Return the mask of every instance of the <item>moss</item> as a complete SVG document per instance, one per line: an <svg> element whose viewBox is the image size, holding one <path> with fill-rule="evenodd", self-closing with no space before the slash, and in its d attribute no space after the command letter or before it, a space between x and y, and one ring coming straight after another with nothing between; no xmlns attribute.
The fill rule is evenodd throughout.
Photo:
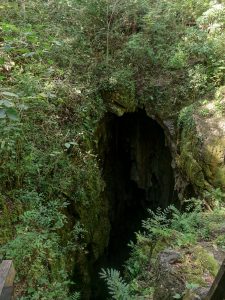
<svg viewBox="0 0 225 300"><path fill-rule="evenodd" d="M13 236L12 227L12 213L10 209L10 203L7 203L7 202L1 194L0 195L0 229L1 227L0 234L0 245L1 245L7 242Z"/></svg>
<svg viewBox="0 0 225 300"><path fill-rule="evenodd" d="M183 153L183 157L184 166L186 170L187 175L190 181L196 185L197 186L203 189L205 184L204 176L201 167L193 157L191 153L191 152L189 153Z"/></svg>
<svg viewBox="0 0 225 300"><path fill-rule="evenodd" d="M188 179L193 185L193 186L197 186L197 188L203 190L207 185L206 181L205 180L203 171L201 166L194 157L193 154L193 149L191 149L191 145L185 144L185 142L182 143L184 143L181 147L181 153L179 157L177 157L177 161L178 165L185 173Z"/></svg>
<svg viewBox="0 0 225 300"><path fill-rule="evenodd" d="M217 274L219 267L217 262L211 254L207 252L204 248L200 246L197 246L191 249L190 249L188 253L184 256L184 259L181 267L182 273L185 278L186 282L191 283L195 283L204 286L208 284L205 280L205 275L208 274L213 277Z"/></svg>
<svg viewBox="0 0 225 300"><path fill-rule="evenodd" d="M211 174L211 170L207 166L205 163L206 158L203 154L202 147L202 142L196 127L193 116L189 114L194 112L192 107L187 115L181 116L179 120L179 124L182 128L180 142L179 147L180 145L180 154L177 158L177 163L187 178L192 184L194 186L197 193L201 193L205 190L209 189L208 177L207 175Z"/></svg>
<svg viewBox="0 0 225 300"><path fill-rule="evenodd" d="M138 105L133 89L131 89L124 87L119 87L114 91L105 91L103 94L103 99L107 99L109 110L118 115L118 116L122 116L125 112L134 112L136 109Z"/></svg>
<svg viewBox="0 0 225 300"><path fill-rule="evenodd" d="M202 266L203 270L207 270L212 276L216 276L217 273L219 268L218 262L214 259L213 255L209 253L204 249L200 246L198 246L194 249L194 253L197 257L197 260L200 264Z"/></svg>
<svg viewBox="0 0 225 300"><path fill-rule="evenodd" d="M225 143L224 134L224 117L219 114L216 108L216 101L208 101L204 103L200 102L195 105L195 110L193 110L193 106L188 107L181 111L179 121L179 125L181 130L180 135L180 141L179 145L180 149L180 155L177 160L179 166L187 176L194 187L197 193L202 193L203 189L208 190L213 187L219 187L223 190L225 190L225 177L224 154ZM206 116L202 117L202 111L206 110L210 110L210 114Z"/></svg>
<svg viewBox="0 0 225 300"><path fill-rule="evenodd" d="M224 155L225 141L224 137L219 136L209 140L205 147L204 156L207 163L207 165L202 167L206 168L206 166L209 168L211 172L211 174L209 174L209 178L210 182L212 182L214 186L220 187L225 190L225 176Z"/></svg>
<svg viewBox="0 0 225 300"><path fill-rule="evenodd" d="M133 71L128 68L120 68L119 70L112 72L111 77L110 75L107 79L102 81L100 91L103 99L108 109L119 116L123 115L126 112L133 112L137 109L138 105L135 88L135 83L133 79Z"/></svg>
<svg viewBox="0 0 225 300"><path fill-rule="evenodd" d="M215 238L215 242L218 246L219 245L223 247L225 246L225 237L224 233L219 235L218 235L216 239Z"/></svg>
<svg viewBox="0 0 225 300"><path fill-rule="evenodd" d="M152 259L156 259L159 253L163 251L164 249L168 247L170 243L168 243L170 242L164 239L159 239L156 243L153 249L152 254Z"/></svg>
<svg viewBox="0 0 225 300"><path fill-rule="evenodd" d="M195 155L198 151L197 147L196 130L194 125L193 112L193 106L190 106L181 111L180 116L178 121L178 125L182 128L181 136L180 147L181 152L178 161L179 167L184 170L187 175L188 179L195 185L201 188L204 188L204 181L205 183L204 177L201 166L200 167L199 161L197 162Z"/></svg>

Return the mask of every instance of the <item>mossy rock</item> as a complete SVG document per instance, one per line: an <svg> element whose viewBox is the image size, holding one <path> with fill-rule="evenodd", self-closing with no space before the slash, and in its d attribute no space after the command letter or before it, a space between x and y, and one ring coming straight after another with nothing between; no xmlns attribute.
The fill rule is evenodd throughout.
<svg viewBox="0 0 225 300"><path fill-rule="evenodd" d="M120 116L127 112L133 112L137 109L138 105L138 101L136 96L136 92L135 83L133 77L133 71L128 68L123 68L112 72L110 76L108 75L106 79L101 82L100 87L100 91L105 104L108 110L111 111L117 115Z"/></svg>
<svg viewBox="0 0 225 300"><path fill-rule="evenodd" d="M168 300L173 299L175 294L181 294L184 292L185 288L182 276L181 276L179 268L176 267L177 263L180 264L181 258L181 254L176 251L171 249L167 249L158 254L158 258L154 267L155 279L154 285L155 289L154 294L154 299L161 300Z"/></svg>
<svg viewBox="0 0 225 300"><path fill-rule="evenodd" d="M205 249L200 245L197 245L187 249L177 249L165 250L159 253L158 258L154 267L155 271L155 288L154 299L160 300L173 299L176 294L183 295L185 294L186 286L188 284L194 284L201 287L208 287L209 284L208 281L213 281L218 271L219 267L218 263L215 259L214 256Z"/></svg>
<svg viewBox="0 0 225 300"><path fill-rule="evenodd" d="M189 250L184 256L181 268L181 270L186 282L191 283L197 284L201 286L207 286L208 284L206 280L207 277L211 277L213 279L217 273L219 268L218 262L215 259L212 254L207 251L201 246L196 246Z"/></svg>
<svg viewBox="0 0 225 300"><path fill-rule="evenodd" d="M180 168L187 177L187 178L192 184L198 194L201 194L203 190L210 190L212 187L217 188L219 187L223 190L225 190L225 137L225 123L223 114L216 109L216 101L212 101L207 104L196 106L195 110L191 110L192 116L191 115L192 125L190 128L190 116L182 121L181 127L179 147L181 153L177 157L177 163ZM210 114L203 117L201 113L203 109L210 109Z"/></svg>
<svg viewBox="0 0 225 300"><path fill-rule="evenodd" d="M118 87L118 90L114 91L106 92L104 94L104 98L106 98L108 103L108 109L117 115L120 116L127 112L134 112L136 109L138 104L132 89L131 90L125 87Z"/></svg>

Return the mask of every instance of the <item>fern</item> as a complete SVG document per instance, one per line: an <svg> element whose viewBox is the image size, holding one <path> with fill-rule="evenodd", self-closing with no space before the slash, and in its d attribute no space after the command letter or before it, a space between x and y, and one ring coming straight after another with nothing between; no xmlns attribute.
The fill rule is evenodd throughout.
<svg viewBox="0 0 225 300"><path fill-rule="evenodd" d="M112 269L102 269L100 273L100 277L105 280L106 283L109 290L109 293L112 297L112 299L119 300L129 300L134 299L130 294L129 289L129 285L125 282L121 276L119 271Z"/></svg>
<svg viewBox="0 0 225 300"><path fill-rule="evenodd" d="M79 300L80 298L80 293L79 292L75 292L70 296L69 300Z"/></svg>
<svg viewBox="0 0 225 300"><path fill-rule="evenodd" d="M187 206L185 211L183 212L180 211L173 205L168 206L167 208L163 210L159 208L155 211L148 210L150 217L146 220L142 222L142 226L144 230L144 236L151 239L152 243L156 242L160 238L166 239L171 237L176 236L176 243L180 245L188 244L195 242L197 237L196 232L196 227L198 230L201 225L200 215L202 208L197 199L190 199Z"/></svg>
<svg viewBox="0 0 225 300"><path fill-rule="evenodd" d="M142 221L142 226L144 230L144 235L149 238L153 241L157 240L159 236L166 237L170 236L171 235L171 231L169 227L170 223L169 217L171 214L171 206L170 206L163 210L159 207L155 212L149 209L148 212L151 216L146 220Z"/></svg>
<svg viewBox="0 0 225 300"><path fill-rule="evenodd" d="M175 208L173 208L172 211L171 228L184 233L191 233L195 232L196 226L197 228L200 222L200 217L198 209L191 212L181 212Z"/></svg>

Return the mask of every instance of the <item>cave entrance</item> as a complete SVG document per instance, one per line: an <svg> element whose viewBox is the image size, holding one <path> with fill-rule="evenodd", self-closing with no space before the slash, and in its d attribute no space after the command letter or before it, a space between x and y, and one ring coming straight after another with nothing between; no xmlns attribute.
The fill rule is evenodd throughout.
<svg viewBox="0 0 225 300"><path fill-rule="evenodd" d="M104 257L101 262L101 266L120 269L128 257L129 249L127 245L129 241L135 239L135 232L141 228L141 220L145 219L147 215L147 209L165 208L170 204L173 198L174 188L174 177L171 165L172 160L170 152L163 129L156 121L148 117L144 111L139 111L134 113L127 113L120 117L110 114L106 115L101 126L102 136L99 142L99 149L104 179L106 184L105 195L109 203L109 217L111 228L108 245ZM94 299L101 299L99 296Z"/></svg>

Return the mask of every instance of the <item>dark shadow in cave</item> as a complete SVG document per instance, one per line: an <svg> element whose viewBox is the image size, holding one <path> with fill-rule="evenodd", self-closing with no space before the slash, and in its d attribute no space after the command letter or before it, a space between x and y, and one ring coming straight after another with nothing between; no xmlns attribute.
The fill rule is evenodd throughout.
<svg viewBox="0 0 225 300"><path fill-rule="evenodd" d="M103 257L95 264L96 276L101 267L107 267L121 269L129 254L128 242L135 239L135 232L141 228L141 220L145 219L147 215L147 208L154 209L158 207L165 208L170 204L174 196L174 180L173 171L171 165L172 160L169 147L167 146L164 131L158 123L146 115L145 111L140 111L133 113L128 113L121 117L110 114L106 115L103 122L104 134L104 139L99 141L99 153L102 165L104 179L106 184L105 195L109 202L109 216L111 228L108 246ZM97 291L95 284L93 295L91 299L107 299ZM103 281L99 284L103 285Z"/></svg>

